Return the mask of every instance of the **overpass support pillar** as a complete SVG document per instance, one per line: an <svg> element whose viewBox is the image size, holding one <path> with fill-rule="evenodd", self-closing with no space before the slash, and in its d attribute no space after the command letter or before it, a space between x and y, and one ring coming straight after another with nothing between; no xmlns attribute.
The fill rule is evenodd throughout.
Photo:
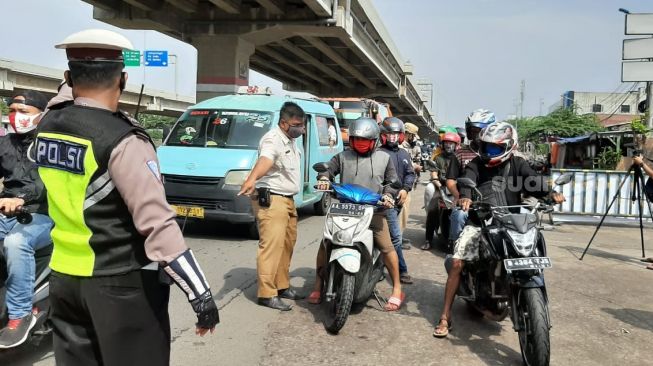
<svg viewBox="0 0 653 366"><path fill-rule="evenodd" d="M248 86L249 72L249 57L254 54L255 48L254 44L250 43L236 35L203 35L193 37L191 43L198 50L198 56L196 101L199 102L213 97L235 93L239 86Z"/></svg>

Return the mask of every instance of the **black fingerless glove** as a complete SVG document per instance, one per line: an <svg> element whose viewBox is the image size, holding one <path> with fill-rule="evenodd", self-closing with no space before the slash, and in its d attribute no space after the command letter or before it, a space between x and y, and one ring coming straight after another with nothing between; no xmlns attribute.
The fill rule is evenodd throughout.
<svg viewBox="0 0 653 366"><path fill-rule="evenodd" d="M219 312L210 290L207 290L205 293L191 301L190 300L191 305L197 316L198 320L196 324L197 327L207 329L213 329L219 322Z"/></svg>

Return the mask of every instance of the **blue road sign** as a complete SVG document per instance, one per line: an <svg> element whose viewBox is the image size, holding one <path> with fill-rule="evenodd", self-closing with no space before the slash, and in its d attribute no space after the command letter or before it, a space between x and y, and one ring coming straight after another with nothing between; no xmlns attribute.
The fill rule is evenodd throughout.
<svg viewBox="0 0 653 366"><path fill-rule="evenodd" d="M161 67L168 67L168 51L144 51L144 66Z"/></svg>

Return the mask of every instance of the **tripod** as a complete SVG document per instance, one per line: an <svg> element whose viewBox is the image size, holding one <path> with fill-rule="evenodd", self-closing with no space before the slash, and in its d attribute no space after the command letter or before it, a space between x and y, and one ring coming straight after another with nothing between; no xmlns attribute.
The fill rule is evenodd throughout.
<svg viewBox="0 0 653 366"><path fill-rule="evenodd" d="M644 175L640 166L634 164L629 168L628 172L621 181L613 198L602 217L593 235L582 254L579 260L583 260L585 255L602 225L606 217L614 203L620 194L622 187L632 171L634 173L633 188L631 192L631 201L633 202L638 201L639 223L641 241L642 257L643 259L645 256L643 228L643 217L641 195L642 190L644 187ZM650 201L646 200L649 210L649 214L652 214Z"/></svg>

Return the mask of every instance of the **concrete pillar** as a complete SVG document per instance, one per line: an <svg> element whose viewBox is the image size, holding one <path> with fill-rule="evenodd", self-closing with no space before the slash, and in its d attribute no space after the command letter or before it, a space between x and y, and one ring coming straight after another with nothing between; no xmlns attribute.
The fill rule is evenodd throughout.
<svg viewBox="0 0 653 366"><path fill-rule="evenodd" d="M249 78L249 57L254 54L255 48L253 44L235 35L203 35L193 37L191 43L198 50L198 70L196 96L196 101L199 102L213 97L235 93L240 86L247 86Z"/></svg>

